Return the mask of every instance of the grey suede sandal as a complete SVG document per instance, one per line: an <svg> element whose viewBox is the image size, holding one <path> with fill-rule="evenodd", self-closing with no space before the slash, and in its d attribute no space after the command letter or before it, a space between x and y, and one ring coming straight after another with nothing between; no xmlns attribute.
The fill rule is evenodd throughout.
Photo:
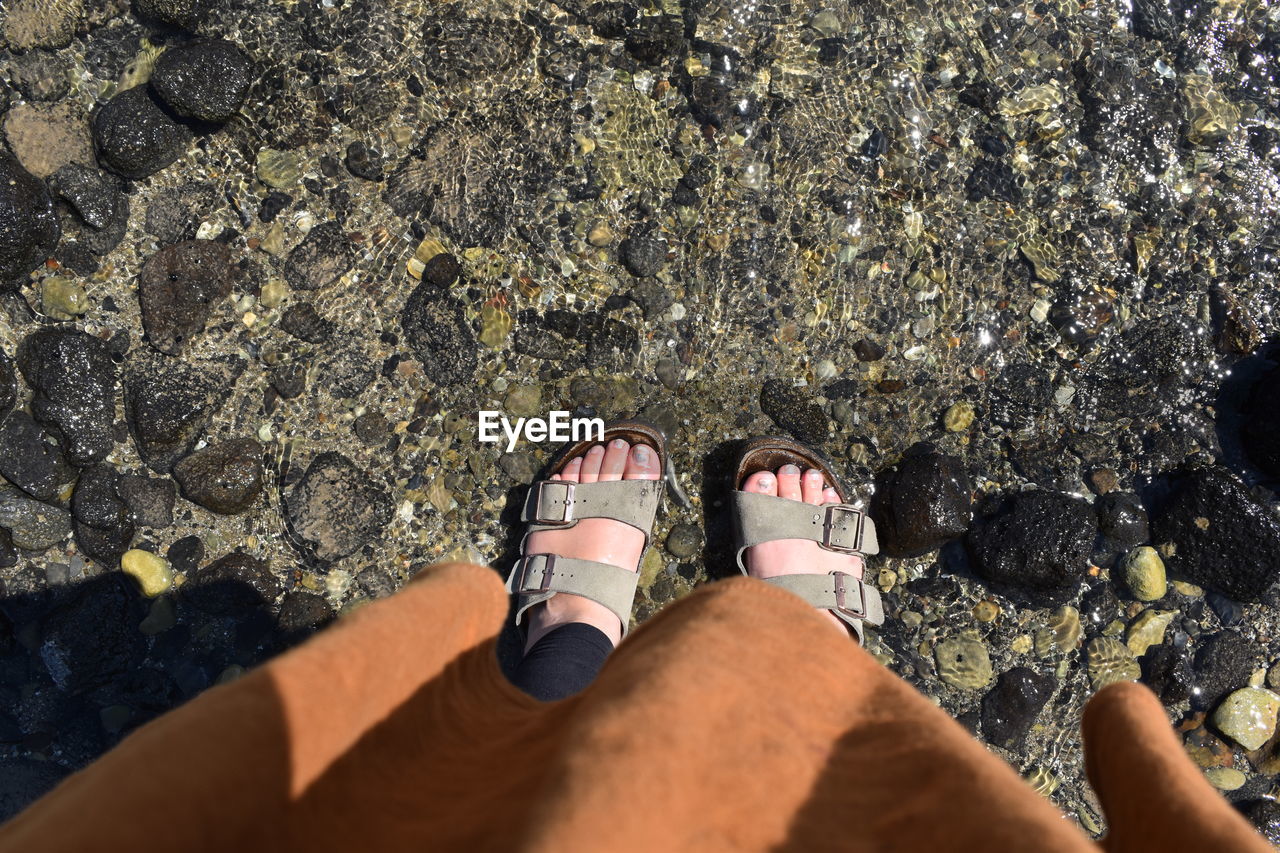
<svg viewBox="0 0 1280 853"><path fill-rule="evenodd" d="M848 555L873 555L879 552L874 524L865 511L849 503L849 494L829 462L812 450L784 436L749 439L739 456L730 503L738 541L737 563L743 574L747 574L744 556L748 548L763 542L786 539L806 539L827 550ZM885 620L879 590L848 573L834 570L828 574L784 575L764 580L799 596L817 608L828 610L850 627L860 642L864 640L863 622L878 626ZM759 471L774 471L787 463L820 470L843 503L819 506L789 499L741 491L746 479Z"/></svg>
<svg viewBox="0 0 1280 853"><path fill-rule="evenodd" d="M608 518L636 528L646 535L641 559L650 546L651 532L667 481L661 477L655 480L623 480L589 483L574 483L545 479L531 484L521 516L528 526L521 548L522 556L515 564L505 585L509 593L518 596L515 620L519 626L526 611L562 592L585 597L602 604L621 619L623 637L627 632L640 572L609 564L543 553L524 554L524 544L532 533L544 530L571 529L583 518ZM590 447L620 438L632 445L647 445L657 452L662 470L669 471L664 435L660 429L639 420L617 421L606 425L603 441L583 440L564 447L545 471L547 477L557 474L574 458L585 453Z"/></svg>

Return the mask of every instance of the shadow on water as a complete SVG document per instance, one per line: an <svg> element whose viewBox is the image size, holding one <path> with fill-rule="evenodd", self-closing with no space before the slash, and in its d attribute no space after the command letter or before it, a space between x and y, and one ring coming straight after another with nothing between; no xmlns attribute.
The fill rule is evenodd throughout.
<svg viewBox="0 0 1280 853"><path fill-rule="evenodd" d="M307 638L332 617L331 610L296 606L303 598L287 596L278 610L247 583L231 579L202 584L149 601L119 572L31 592L0 596L0 821L8 819L66 775L90 763L139 726L180 705L212 685L226 681Z"/></svg>

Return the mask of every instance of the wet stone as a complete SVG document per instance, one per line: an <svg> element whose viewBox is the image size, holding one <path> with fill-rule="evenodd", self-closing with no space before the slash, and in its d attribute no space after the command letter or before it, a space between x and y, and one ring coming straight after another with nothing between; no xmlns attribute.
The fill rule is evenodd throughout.
<svg viewBox="0 0 1280 853"><path fill-rule="evenodd" d="M50 3L45 0L7 0L2 33L4 41L15 51L24 51L33 48L60 48L69 44L85 12L83 0L66 0L56 3Z"/></svg>
<svg viewBox="0 0 1280 853"><path fill-rule="evenodd" d="M1187 700L1191 696L1194 684L1194 679L1189 656L1184 652L1170 643L1163 643L1158 645L1150 646L1140 660L1142 674L1141 681L1153 690L1164 705L1175 705Z"/></svg>
<svg viewBox="0 0 1280 853"><path fill-rule="evenodd" d="M238 514L249 509L263 490L265 477L262 448L255 440L242 438L221 442L196 451L177 462L173 468L173 476L177 481L185 498L214 512L225 515Z"/></svg>
<svg viewBox="0 0 1280 853"><path fill-rule="evenodd" d="M1280 696L1269 690L1253 687L1247 687L1235 691L1228 695L1213 713L1212 722L1216 729L1248 750L1258 750L1271 738L1276 729L1277 717L1280 712Z"/></svg>
<svg viewBox="0 0 1280 853"><path fill-rule="evenodd" d="M72 534L70 513L64 509L36 501L15 487L0 485L0 527L8 531L13 545L23 550L42 551L66 540Z"/></svg>
<svg viewBox="0 0 1280 853"><path fill-rule="evenodd" d="M135 579L144 595L148 597L154 597L163 593L171 587L173 578L169 564L161 557L145 550L135 549L127 552L121 557L121 570Z"/></svg>
<svg viewBox="0 0 1280 853"><path fill-rule="evenodd" d="M243 618L262 608L272 605L282 590L280 583L271 572L267 563L248 554L234 552L192 572L182 590L187 599L199 610L215 615L236 615Z"/></svg>
<svg viewBox="0 0 1280 853"><path fill-rule="evenodd" d="M1132 10L1132 24L1134 32L1146 38L1163 41L1175 38L1177 31L1174 4L1169 0L1134 0Z"/></svg>
<svg viewBox="0 0 1280 853"><path fill-rule="evenodd" d="M121 477L118 487L118 493L127 506L130 518L136 526L161 529L170 526L173 520L173 510L176 498L176 488L174 483L167 479L150 477L143 474L129 474Z"/></svg>
<svg viewBox="0 0 1280 853"><path fill-rule="evenodd" d="M92 122L93 138L101 161L110 169L127 178L140 179L160 171L184 155L193 139L191 131L171 118L153 97L145 84L119 93L99 109Z"/></svg>
<svg viewBox="0 0 1280 853"><path fill-rule="evenodd" d="M367 446L377 446L383 444L391 435L390 425L382 414L377 412L368 412L355 419L353 426L354 431L358 439Z"/></svg>
<svg viewBox="0 0 1280 853"><path fill-rule="evenodd" d="M336 615L333 608L324 597L311 592L296 589L287 593L281 603L278 616L278 626L285 636L286 645L294 645L332 622Z"/></svg>
<svg viewBox="0 0 1280 853"><path fill-rule="evenodd" d="M182 573L189 574L195 571L204 557L204 544L200 537L192 535L175 541L169 548L167 552L167 560L174 570Z"/></svg>
<svg viewBox="0 0 1280 853"><path fill-rule="evenodd" d="M118 495L119 475L111 465L100 464L83 469L72 496L71 507L74 518L83 524L102 529L116 528L129 523L128 508Z"/></svg>
<svg viewBox="0 0 1280 853"><path fill-rule="evenodd" d="M348 458L336 452L328 452L319 455L312 461L302 478L289 494L287 501L287 514L295 534L306 542L317 558L326 562L338 560L351 554L380 535L391 518L391 499L384 489L375 483Z"/></svg>
<svg viewBox="0 0 1280 853"><path fill-rule="evenodd" d="M168 49L158 58L149 83L161 100L177 114L186 118L218 123L227 121L238 111L254 79L252 61L235 44L220 40L209 40Z"/></svg>
<svg viewBox="0 0 1280 853"><path fill-rule="evenodd" d="M974 202L990 199L1016 204L1022 199L1012 167L1004 161L989 157L981 157L975 164L966 182L966 191L969 201Z"/></svg>
<svg viewBox="0 0 1280 853"><path fill-rule="evenodd" d="M1186 474L1163 514L1153 523L1152 540L1160 552L1171 575L1223 593L1239 601L1257 601L1280 577L1280 520L1270 508L1254 499L1236 477L1224 467L1194 469Z"/></svg>
<svg viewBox="0 0 1280 853"><path fill-rule="evenodd" d="M362 141L351 142L346 150L344 162L348 170L353 176L370 181L380 181L383 176L382 154Z"/></svg>
<svg viewBox="0 0 1280 853"><path fill-rule="evenodd" d="M899 464L881 474L872 503L872 512L882 553L892 556L911 556L928 552L964 535L971 519L971 485L963 463L955 457L939 453L933 445L918 443L907 450Z"/></svg>
<svg viewBox="0 0 1280 853"><path fill-rule="evenodd" d="M1132 653L1139 657L1145 654L1150 647L1162 643L1167 629L1177 614L1173 611L1146 610L1139 614L1128 627L1126 634L1126 643Z"/></svg>
<svg viewBox="0 0 1280 853"><path fill-rule="evenodd" d="M64 487L75 479L75 474L57 442L37 422L24 412L15 411L0 421L0 476L37 500L49 502L56 499Z"/></svg>
<svg viewBox="0 0 1280 853"><path fill-rule="evenodd" d="M300 302L292 305L282 314L279 322L282 330L307 343L319 344L331 339L335 330L335 324L321 316L310 302Z"/></svg>
<svg viewBox="0 0 1280 853"><path fill-rule="evenodd" d="M145 230L165 244L176 243L194 238L203 218L214 213L217 207L215 186L202 182L189 182L157 193L147 206L144 224Z"/></svg>
<svg viewBox="0 0 1280 853"><path fill-rule="evenodd" d="M149 341L157 350L170 355L180 354L203 330L210 315L220 300L225 299L231 292L230 249L221 243L205 240L189 240L166 247L152 255L143 266L139 276L138 289L144 327Z"/></svg>
<svg viewBox="0 0 1280 853"><path fill-rule="evenodd" d="M422 364L427 375L442 385L459 385L470 381L478 365L477 349L478 345L474 333L466 322L462 306L441 298L433 285L424 282L416 288L409 298L401 315L401 326L412 353Z"/></svg>
<svg viewBox="0 0 1280 853"><path fill-rule="evenodd" d="M35 392L31 404L32 415L59 436L71 462L76 465L89 465L104 458L112 449L117 379L117 369L105 342L82 332L65 329L46 328L34 332L23 341L18 353L18 365L24 377Z"/></svg>
<svg viewBox="0 0 1280 853"><path fill-rule="evenodd" d="M1001 511L975 521L966 538L966 545L978 575L988 581L1051 599L1068 593L1084 578L1096 533L1095 514L1086 502L1058 493L1034 490L1020 492L1012 496Z"/></svg>
<svg viewBox="0 0 1280 853"><path fill-rule="evenodd" d="M1038 673L1027 667L1016 667L1001 674L992 688L983 698L981 706L982 731L990 743L1012 751L1020 751L1023 747L1028 733L1037 716L1052 695L1056 681L1051 675Z"/></svg>
<svg viewBox="0 0 1280 853"><path fill-rule="evenodd" d="M449 252L441 252L429 259L424 266L422 277L426 281L438 287L449 287L457 281L461 273L461 266L456 257Z"/></svg>
<svg viewBox="0 0 1280 853"><path fill-rule="evenodd" d="M70 88L70 68L55 54L39 50L16 56L11 62L9 71L12 84L28 101L55 101L66 95Z"/></svg>
<svg viewBox="0 0 1280 853"><path fill-rule="evenodd" d="M703 537L701 529L697 525L686 523L680 523L673 526L667 537L665 545L668 552L678 559L686 559L692 557L701 550L703 543Z"/></svg>
<svg viewBox="0 0 1280 853"><path fill-rule="evenodd" d="M781 379L773 378L765 381L760 394L760 408L781 429L791 434L802 442L821 443L827 439L830 427L828 419L822 409L807 392Z"/></svg>
<svg viewBox="0 0 1280 853"><path fill-rule="evenodd" d="M971 635L961 635L940 642L935 648L935 659L939 676L947 684L962 689L980 689L990 682L993 672L988 650L981 640Z"/></svg>
<svg viewBox="0 0 1280 853"><path fill-rule="evenodd" d="M1110 492L1100 497L1095 503L1098 516L1099 530L1105 538L1106 547L1113 551L1126 551L1149 540L1149 528L1147 512L1136 495L1120 492Z"/></svg>
<svg viewBox="0 0 1280 853"><path fill-rule="evenodd" d="M200 437L213 415L224 403L229 390L245 367L245 362L235 358L197 363L178 362L158 356L135 356L126 367L124 383L125 409L131 433L143 461L157 473L167 474L178 459L185 455Z"/></svg>
<svg viewBox="0 0 1280 853"><path fill-rule="evenodd" d="M321 289L332 284L348 271L355 260L355 250L338 222L326 222L313 227L301 243L289 253L285 267L285 276L289 286L295 290L309 291Z"/></svg>
<svg viewBox="0 0 1280 853"><path fill-rule="evenodd" d="M272 388L284 399L294 399L302 395L307 388L308 370L307 365L300 363L291 363L271 370L267 377Z"/></svg>
<svg viewBox="0 0 1280 853"><path fill-rule="evenodd" d="M1122 562L1121 569L1126 584L1136 599L1145 602L1154 601L1164 596L1167 590L1167 585L1164 565L1155 549L1148 546L1142 546L1128 553Z"/></svg>
<svg viewBox="0 0 1280 853"><path fill-rule="evenodd" d="M1082 624L1079 611L1075 607L1064 605L1055 610L1050 616L1047 625L1037 631L1034 638L1034 647L1038 657L1046 657L1052 654L1070 652L1076 648L1083 634Z"/></svg>
<svg viewBox="0 0 1280 853"><path fill-rule="evenodd" d="M677 56L683 51L685 43L683 23L681 18L669 15L647 15L638 18L626 28L625 45L628 52L641 62L651 65L659 65Z"/></svg>
<svg viewBox="0 0 1280 853"><path fill-rule="evenodd" d="M1125 681L1138 681L1142 675L1139 665L1126 645L1111 637L1098 637L1090 641L1087 652L1087 665L1092 689L1096 691L1110 684Z"/></svg>
<svg viewBox="0 0 1280 853"><path fill-rule="evenodd" d="M654 228L644 226L633 229L629 237L620 244L619 249L620 258L628 270L637 277L643 277L655 275L665 266L668 248L667 243L659 237Z"/></svg>
<svg viewBox="0 0 1280 853"><path fill-rule="evenodd" d="M200 22L205 9L211 4L205 0L133 0L133 7L139 16L157 22L184 29L192 29Z"/></svg>
<svg viewBox="0 0 1280 853"><path fill-rule="evenodd" d="M1193 709L1209 709L1215 706L1233 690L1246 686L1250 676L1262 658L1262 649L1237 631L1230 630L1217 633L1203 640L1194 655L1194 667L1196 687L1191 698Z"/></svg>
<svg viewBox="0 0 1280 853"><path fill-rule="evenodd" d="M16 374L12 360L0 349L0 417L4 416L12 409L17 398Z"/></svg>
<svg viewBox="0 0 1280 853"><path fill-rule="evenodd" d="M61 231L51 197L44 183L27 172L13 157L0 152L0 292L13 289L51 254L59 238Z"/></svg>
<svg viewBox="0 0 1280 853"><path fill-rule="evenodd" d="M317 373L321 384L334 398L343 399L355 397L376 381L377 375L376 365L359 344L353 341L328 353L319 363Z"/></svg>

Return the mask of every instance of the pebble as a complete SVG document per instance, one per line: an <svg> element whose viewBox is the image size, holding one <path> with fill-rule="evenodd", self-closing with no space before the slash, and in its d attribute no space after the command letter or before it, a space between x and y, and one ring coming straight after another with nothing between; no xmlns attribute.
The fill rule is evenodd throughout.
<svg viewBox="0 0 1280 853"><path fill-rule="evenodd" d="M1087 665L1092 689L1096 691L1110 684L1126 681L1138 681L1141 676L1140 667L1127 646L1112 637L1097 637L1090 642L1087 653Z"/></svg>
<svg viewBox="0 0 1280 853"><path fill-rule="evenodd" d="M668 245L656 234L656 229L650 226L638 226L632 230L629 237L619 245L619 255L622 262L631 273L639 278L656 275L666 264Z"/></svg>
<svg viewBox="0 0 1280 853"><path fill-rule="evenodd" d="M962 432L970 428L975 418L975 411L973 405L967 401L959 401L950 405L944 414L943 419L944 426L948 432Z"/></svg>
<svg viewBox="0 0 1280 853"><path fill-rule="evenodd" d="M602 248L608 246L615 238L614 234L607 224L600 223L593 226L587 234L587 240L593 246Z"/></svg>
<svg viewBox="0 0 1280 853"><path fill-rule="evenodd" d="M674 525L668 534L665 544L666 550L678 559L688 559L694 556L701 550L703 543L703 535L700 527L696 525L682 522Z"/></svg>
<svg viewBox="0 0 1280 853"><path fill-rule="evenodd" d="M51 197L45 184L25 170L13 157L0 152L0 292L12 289L43 263L57 244L61 231Z"/></svg>
<svg viewBox="0 0 1280 853"><path fill-rule="evenodd" d="M974 618L981 623L988 623L994 621L1000 614L1000 607L995 602L988 600L984 600L977 603L972 611Z"/></svg>
<svg viewBox="0 0 1280 853"><path fill-rule="evenodd" d="M1196 680L1196 689L1192 697L1192 706L1198 710L1210 709L1218 704L1233 690L1246 685L1262 656L1262 648L1235 630L1224 630L1201 640L1194 656L1194 668Z"/></svg>
<svg viewBox="0 0 1280 853"><path fill-rule="evenodd" d="M254 77L252 61L234 43L213 39L170 48L161 54L153 69L149 83L157 96L174 112L186 118L217 123L225 122L234 116L243 102Z"/></svg>
<svg viewBox="0 0 1280 853"><path fill-rule="evenodd" d="M36 500L51 502L56 500L66 487L76 479L76 475L55 439L28 414L20 410L11 413L0 422L0 475L10 483L17 486Z"/></svg>
<svg viewBox="0 0 1280 853"><path fill-rule="evenodd" d="M772 377L763 383L759 398L761 410L772 419L779 428L791 434L802 442L819 443L826 441L830 427L827 416L808 393L784 380Z"/></svg>
<svg viewBox="0 0 1280 853"><path fill-rule="evenodd" d="M66 540L72 534L70 513L58 507L36 501L15 487L0 484L0 527L8 530L13 545L20 549L34 551L42 551Z"/></svg>
<svg viewBox="0 0 1280 853"><path fill-rule="evenodd" d="M168 474L177 460L186 454L200 437L213 415L226 401L227 393L246 366L242 360L231 358L200 362L179 362L165 357L133 355L127 365L124 380L125 412L133 439L144 462L157 473Z"/></svg>
<svg viewBox="0 0 1280 853"><path fill-rule="evenodd" d="M977 574L988 581L1051 599L1067 595L1085 577L1096 534L1096 517L1089 503L1067 495L1038 489L1018 492L1007 499L1003 511L974 521L965 540Z"/></svg>
<svg viewBox="0 0 1280 853"><path fill-rule="evenodd" d="M256 159L256 174L260 181L267 186L277 190L287 190L296 187L301 180L303 175L301 156L294 151L281 151L263 147L258 153Z"/></svg>
<svg viewBox="0 0 1280 853"><path fill-rule="evenodd" d="M118 371L106 343L100 339L72 329L44 328L31 333L19 347L17 362L22 374L35 393L31 405L32 415L59 436L71 462L82 467L104 459L113 446Z"/></svg>
<svg viewBox="0 0 1280 853"><path fill-rule="evenodd" d="M137 581L145 597L153 598L167 591L172 585L172 572L167 562L157 554L141 549L133 549L126 552L121 559L121 569Z"/></svg>
<svg viewBox="0 0 1280 853"><path fill-rule="evenodd" d="M207 240L188 240L165 247L151 256L143 266L138 278L138 291L143 323L148 342L159 351L169 355L179 355L203 331L208 319L219 303L231 294L231 254L229 248L221 243Z"/></svg>
<svg viewBox="0 0 1280 853"><path fill-rule="evenodd" d="M50 184L61 198L70 203L84 223L95 229L104 229L122 220L127 220L128 204L115 179L98 169L78 163L70 163L58 169L51 177Z"/></svg>
<svg viewBox="0 0 1280 853"><path fill-rule="evenodd" d="M177 613L171 596L159 596L153 600L146 616L139 624L139 630L143 635L152 636L164 633L176 625L177 619Z"/></svg>
<svg viewBox="0 0 1280 853"><path fill-rule="evenodd" d="M1140 661L1142 672L1142 681L1153 690L1163 703L1168 706L1177 704L1187 700L1192 694L1195 679L1188 655L1182 650L1169 643L1162 643L1148 648Z"/></svg>
<svg viewBox="0 0 1280 853"><path fill-rule="evenodd" d="M289 289L283 280L274 277L263 286L259 300L260 304L266 309L274 309L280 306L288 297Z"/></svg>
<svg viewBox="0 0 1280 853"><path fill-rule="evenodd" d="M291 491L286 503L288 516L297 535L309 545L318 559L329 562L348 556L379 535L391 519L392 507L389 494L348 458L337 452L324 452L314 458L301 479Z"/></svg>
<svg viewBox="0 0 1280 853"><path fill-rule="evenodd" d="M990 682L993 674L992 666L987 648L977 636L965 634L942 641L935 648L934 653L939 676L946 684L962 689L979 689Z"/></svg>
<svg viewBox="0 0 1280 853"><path fill-rule="evenodd" d="M251 508L263 490L265 479L262 448L254 439L238 438L211 445L196 451L177 462L173 467L173 476L177 481L185 498L216 513L227 515L243 513Z"/></svg>
<svg viewBox="0 0 1280 853"><path fill-rule="evenodd" d="M318 344L324 343L333 337L336 327L334 323L321 316L311 302L296 302L283 312L279 321L280 328L289 334L307 343Z"/></svg>
<svg viewBox="0 0 1280 853"><path fill-rule="evenodd" d="M117 487L118 494L128 507L130 517L135 525L157 529L162 529L172 524L173 510L176 498L176 486L170 479L148 477L144 474L128 474L122 476Z"/></svg>
<svg viewBox="0 0 1280 853"><path fill-rule="evenodd" d="M542 410L542 389L540 385L518 385L509 389L504 399L504 407L508 415L518 417L531 417L539 414Z"/></svg>
<svg viewBox="0 0 1280 853"><path fill-rule="evenodd" d="M126 178L140 179L151 175L167 167L185 154L193 139L192 131L170 117L152 95L149 87L142 85L119 93L99 109L92 123L93 138L101 163Z"/></svg>
<svg viewBox="0 0 1280 853"><path fill-rule="evenodd" d="M1036 631L1034 640L1036 654L1040 657L1046 657L1054 653L1066 653L1076 648L1083 634L1082 625L1079 610L1069 605L1065 605L1056 609L1050 616L1048 625Z"/></svg>
<svg viewBox="0 0 1280 853"><path fill-rule="evenodd" d="M1147 512L1135 494L1112 491L1100 497L1095 503L1100 531L1106 539L1106 546L1113 551L1126 551L1149 540L1149 528Z"/></svg>
<svg viewBox="0 0 1280 853"><path fill-rule="evenodd" d="M1168 592L1164 564L1156 550L1149 546L1142 546L1129 552L1124 559L1121 568L1125 582L1137 600L1145 602L1154 601L1163 597Z"/></svg>
<svg viewBox="0 0 1280 853"><path fill-rule="evenodd" d="M969 528L971 517L971 486L965 466L958 458L940 453L933 445L921 442L911 446L897 465L879 473L871 507L882 553L891 556L912 556L929 552L963 536Z"/></svg>
<svg viewBox="0 0 1280 853"><path fill-rule="evenodd" d="M374 182L382 180L383 174L382 153L371 147L363 141L356 141L349 144L345 152L344 163L348 171L355 177Z"/></svg>
<svg viewBox="0 0 1280 853"><path fill-rule="evenodd" d="M1027 735L1037 716L1051 697L1056 685L1053 676L1039 673L1027 667L1016 667L1001 674L992 688L983 698L981 705L982 731L991 744L1014 751L1023 749Z"/></svg>
<svg viewBox="0 0 1280 853"><path fill-rule="evenodd" d="M1212 722L1216 729L1248 750L1258 750L1269 740L1276 730L1277 716L1280 712L1280 696L1268 690L1255 687L1246 687L1230 693L1212 714Z"/></svg>
<svg viewBox="0 0 1280 853"><path fill-rule="evenodd" d="M1227 767L1207 769L1204 775L1211 784L1216 788L1223 791L1234 791L1244 786L1247 780L1246 775L1238 769Z"/></svg>
<svg viewBox="0 0 1280 853"><path fill-rule="evenodd" d="M1134 657L1140 657L1146 653L1151 646L1163 643L1165 632L1175 616L1176 611L1167 611L1145 610L1127 628L1126 643Z"/></svg>
<svg viewBox="0 0 1280 853"><path fill-rule="evenodd" d="M313 291L331 285L344 275L355 261L355 250L338 222L326 222L312 228L304 240L289 253L285 267L285 277L292 290Z"/></svg>

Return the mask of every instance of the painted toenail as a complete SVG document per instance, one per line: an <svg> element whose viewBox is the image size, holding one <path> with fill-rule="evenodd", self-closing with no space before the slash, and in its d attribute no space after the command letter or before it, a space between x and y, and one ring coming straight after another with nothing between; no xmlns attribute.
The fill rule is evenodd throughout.
<svg viewBox="0 0 1280 853"><path fill-rule="evenodd" d="M780 469L779 473L784 475L791 476L799 474L799 468L792 464L786 464Z"/></svg>
<svg viewBox="0 0 1280 853"><path fill-rule="evenodd" d="M599 445L595 445L589 449L588 454L599 454L603 452L604 448Z"/></svg>
<svg viewBox="0 0 1280 853"><path fill-rule="evenodd" d="M772 476L766 474L760 476L757 484L758 488L765 489L773 487L773 480Z"/></svg>
<svg viewBox="0 0 1280 853"><path fill-rule="evenodd" d="M641 446L635 448L634 458L636 462L643 465L649 463L649 452L648 448Z"/></svg>
<svg viewBox="0 0 1280 853"><path fill-rule="evenodd" d="M627 443L621 439L615 439L612 443L612 447L619 449L627 448Z"/></svg>

